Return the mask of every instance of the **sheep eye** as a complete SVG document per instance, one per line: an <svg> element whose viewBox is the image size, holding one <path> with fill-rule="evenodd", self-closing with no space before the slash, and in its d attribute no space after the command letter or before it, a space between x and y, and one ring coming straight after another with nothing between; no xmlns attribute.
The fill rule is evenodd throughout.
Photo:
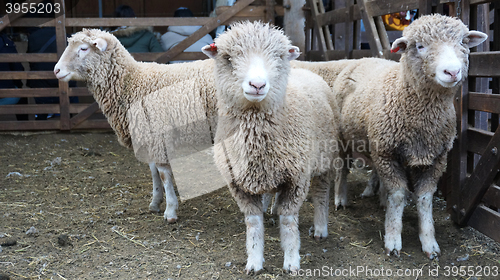
<svg viewBox="0 0 500 280"><path fill-rule="evenodd" d="M82 51L86 51L89 49L87 48L83 47L79 49Z"/></svg>
<svg viewBox="0 0 500 280"><path fill-rule="evenodd" d="M417 49L421 50L424 49L424 46L420 44L417 44L416 48L417 46Z"/></svg>

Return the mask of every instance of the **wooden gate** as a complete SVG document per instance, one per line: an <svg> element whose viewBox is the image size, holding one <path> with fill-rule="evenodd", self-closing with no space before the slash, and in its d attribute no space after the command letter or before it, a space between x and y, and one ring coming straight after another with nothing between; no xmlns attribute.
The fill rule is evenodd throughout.
<svg viewBox="0 0 500 280"><path fill-rule="evenodd" d="M390 53L391 34L385 28L380 16L406 10L418 9L420 14L447 12L450 16L457 16L470 28L490 34L492 29L494 40L471 50L469 76L457 94L456 100L458 135L453 149L449 157L447 172L441 179L440 190L447 200L448 210L453 220L461 226L469 225L500 242L500 132L499 128L500 97L500 1L466 0L447 1L405 0L361 0L335 1L334 10L325 12L322 0L307 0L308 6L307 29L306 56L308 60L328 60L348 58L358 58L371 56L387 58L398 61L401 56ZM370 49L361 49L362 42L369 43ZM360 25L362 18L365 30L363 37ZM489 23L492 12L494 15L493 22Z"/></svg>
<svg viewBox="0 0 500 280"><path fill-rule="evenodd" d="M82 28L94 28L118 26L152 26L156 27L177 26L202 26L200 29L168 51L160 53L132 53L135 59L141 61L154 61L160 63L165 63L171 60L194 60L207 58L201 52L183 53L185 49L220 25L226 25L235 20L259 20L273 22L276 15L283 15L283 6L276 6L274 0L239 0L233 7L221 7L216 10L216 17L175 18L171 17L111 18L74 18L66 17L65 0L55 0L54 3L59 3L62 7L54 19L34 18L22 18L23 13L15 13L3 16L0 20L0 31L6 27L55 27L56 31L57 53L49 54L20 53L16 54L0 54L0 62L57 62L66 47L66 31L69 26L78 31ZM21 97L25 98L42 97L59 97L59 104L48 104L6 105L0 106L0 116L19 114L30 114L30 120L26 121L5 120L0 122L0 131L25 130L64 130L87 129L110 129L107 119L101 118L88 118L99 111L97 103L86 104L76 103L70 103L69 97L76 96L91 96L86 87L78 87L70 88L66 82L59 82L59 88L42 88L0 89L0 97ZM54 79L55 77L52 71L26 71L22 72L1 72L0 80L11 79ZM49 113L60 114L60 120L39 121L34 120L34 114L47 114ZM43 0L26 0L27 6L41 2ZM78 4L92 4L82 0ZM261 6L248 6L255 2Z"/></svg>

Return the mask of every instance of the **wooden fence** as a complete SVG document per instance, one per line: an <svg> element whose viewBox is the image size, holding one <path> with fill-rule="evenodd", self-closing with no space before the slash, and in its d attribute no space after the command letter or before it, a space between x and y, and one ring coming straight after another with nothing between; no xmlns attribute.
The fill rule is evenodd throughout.
<svg viewBox="0 0 500 280"><path fill-rule="evenodd" d="M38 18L22 18L22 13L6 15L0 18L0 31L6 27L55 27L56 33L57 53L39 53L0 54L0 62L56 62L62 54L66 46L66 34L68 26L78 30L82 28L95 28L119 26L151 26L155 27L178 26L202 26L199 30L166 52L156 53L132 53L135 59L141 61L154 61L160 63L165 63L172 60L194 60L207 58L200 52L182 52L188 47L220 25L226 25L233 21L246 19L273 22L276 15L283 15L283 6L275 6L275 1L271 0L260 1L248 0L238 0L233 7L219 7L216 11L216 17L177 18L171 17L115 18L74 18L66 17L65 0L55 0L62 8L60 13L56 14L54 19ZM0 106L0 124L0 131L25 130L63 130L96 129L110 129L107 119L96 117L99 110L97 103L70 103L69 97L77 96L82 97L86 96L91 97L86 87L69 87L67 82L59 82L59 88L40 88L0 89L0 97L20 97L32 100L36 97L59 97L59 104L21 104ZM54 79L55 77L52 71L32 71L16 72L1 72L0 80L15 79ZM40 121L34 119L34 114L60 114L60 117L53 120ZM17 121L4 117L17 115L26 114L30 116L28 121ZM40 0L26 0L26 4L42 2ZM255 1L260 6L251 6Z"/></svg>
<svg viewBox="0 0 500 280"><path fill-rule="evenodd" d="M456 96L457 122L458 135L453 149L449 156L447 172L441 179L440 190L447 201L448 209L453 220L461 226L470 225L496 240L500 242L500 132L499 128L500 99L500 1L466 0L447 1L405 0L360 0L336 1L333 11L325 11L321 0L307 0L309 13L306 26L306 60L332 60L348 58L357 58L373 56L399 60L400 55L390 53L390 32L386 31L380 16L401 11L418 9L419 14L438 13L446 13L459 18L472 29L479 30L491 35L494 39L471 50L469 76ZM370 49L361 49L362 43L369 43ZM365 32L361 32L360 20L363 20Z"/></svg>

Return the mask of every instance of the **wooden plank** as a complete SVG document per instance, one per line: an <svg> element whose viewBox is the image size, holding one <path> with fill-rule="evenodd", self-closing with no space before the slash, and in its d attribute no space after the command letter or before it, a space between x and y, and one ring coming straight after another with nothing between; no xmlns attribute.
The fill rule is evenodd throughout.
<svg viewBox="0 0 500 280"><path fill-rule="evenodd" d="M59 104L30 104L26 105L22 104L24 105L2 105L0 110L0 114L41 114L60 113Z"/></svg>
<svg viewBox="0 0 500 280"><path fill-rule="evenodd" d="M58 59L62 56L67 44L66 37L66 30L65 13L66 9L64 0L56 0L57 3L60 3L61 7L61 13L56 14L55 21L57 51ZM68 82L64 82L59 80L58 82L59 86L59 94L60 116L60 120L61 130L69 130L70 126L69 97L68 98L69 87Z"/></svg>
<svg viewBox="0 0 500 280"><path fill-rule="evenodd" d="M275 5L275 1L273 0L266 0L265 13L265 22L271 23L274 24L275 20L275 11L274 7Z"/></svg>
<svg viewBox="0 0 500 280"><path fill-rule="evenodd" d="M12 22L16 21L18 18L22 17L25 13L22 12L22 8L20 13L13 13L7 14L7 13L1 18L0 19L0 31L2 30L8 25ZM31 4L37 4L43 0L27 0L20 4L22 5L27 4L28 8L30 5ZM5 7L1 7L7 12L6 7L7 9L6 5Z"/></svg>
<svg viewBox="0 0 500 280"><path fill-rule="evenodd" d="M468 128L467 132L468 140L467 151L482 155L491 139L493 137L494 133L476 128Z"/></svg>
<svg viewBox="0 0 500 280"><path fill-rule="evenodd" d="M465 183L461 185L462 187L459 194L461 199L459 207L459 224L464 225L468 222L472 214L472 213L479 204L486 191L491 185L498 172L497 171L500 167L500 129L497 129L491 140L480 159L470 177L466 179Z"/></svg>
<svg viewBox="0 0 500 280"><path fill-rule="evenodd" d="M21 89L0 89L0 97L55 97L59 96L58 93L57 88L23 88Z"/></svg>
<svg viewBox="0 0 500 280"><path fill-rule="evenodd" d="M85 120L87 119L97 111L99 110L99 106L97 102L95 102L93 103L78 114L70 119L70 124L71 128L73 128L77 126Z"/></svg>
<svg viewBox="0 0 500 280"><path fill-rule="evenodd" d="M48 120L46 121L18 121L0 122L0 131L16 131L37 130L59 130L60 126L60 120Z"/></svg>
<svg viewBox="0 0 500 280"><path fill-rule="evenodd" d="M18 53L16 54L0 54L0 62L53 62L58 62L57 55L58 54L52 53Z"/></svg>
<svg viewBox="0 0 500 280"><path fill-rule="evenodd" d="M326 60L326 61L330 60L330 59L327 52L328 50L327 46L327 42L328 38L324 35L326 35L323 29L323 26L319 24L319 23L316 19L318 14L320 14L318 6L318 0L307 0L308 7L311 9L311 18L314 23L314 34L318 43L319 50L321 53L322 60Z"/></svg>
<svg viewBox="0 0 500 280"><path fill-rule="evenodd" d="M370 49L374 57L383 57L384 54L381 41L378 32L375 22L373 17L375 16L373 12L370 7L365 5L367 1L366 0L362 0L358 2L360 11L366 31L369 37Z"/></svg>
<svg viewBox="0 0 500 280"><path fill-rule="evenodd" d="M170 17L150 17L148 18L67 18L66 26L71 27L94 27L94 28L102 26L104 27L121 26L193 26L204 25L214 18L204 17L178 18Z"/></svg>
<svg viewBox="0 0 500 280"><path fill-rule="evenodd" d="M199 29L193 33L188 37L176 45L168 51L164 53L159 53L159 54L155 61L159 63L165 63L171 60L176 56L181 53L187 48L207 34L221 24L233 16L240 11L245 7L252 3L255 0L241 0L236 2L234 6L233 6L223 13L214 18L212 18L204 25Z"/></svg>
<svg viewBox="0 0 500 280"><path fill-rule="evenodd" d="M21 79L55 79L55 74L51 71L3 71L0 76L0 80Z"/></svg>
<svg viewBox="0 0 500 280"><path fill-rule="evenodd" d="M489 208L483 205L479 205L481 206L477 207L468 223L469 226L473 227L481 232L486 235L490 237L500 243L500 213L496 212Z"/></svg>
<svg viewBox="0 0 500 280"><path fill-rule="evenodd" d="M69 112L72 114L79 114L81 113L91 106L94 103L70 103L69 108ZM98 107L93 113L102 113ZM72 119L77 116L74 116ZM91 113L89 116L92 115Z"/></svg>
<svg viewBox="0 0 500 280"><path fill-rule="evenodd" d="M500 77L500 51L494 51L490 52L485 52L471 53L470 57L469 76L492 77Z"/></svg>
<svg viewBox="0 0 500 280"><path fill-rule="evenodd" d="M500 207L500 188L498 185L494 185L489 187L483 198L482 202L487 206L499 209Z"/></svg>
<svg viewBox="0 0 500 280"><path fill-rule="evenodd" d="M68 96L92 96L92 93L89 92L87 87L78 87L74 88L70 88L69 91Z"/></svg>
<svg viewBox="0 0 500 280"><path fill-rule="evenodd" d="M374 17L376 16L380 16L396 12L409 10L418 9L419 7L419 0L370 0L365 2L366 9L370 11L370 15Z"/></svg>
<svg viewBox="0 0 500 280"><path fill-rule="evenodd" d="M427 15L432 13L432 0L418 0L418 6L419 14L422 15Z"/></svg>
<svg viewBox="0 0 500 280"><path fill-rule="evenodd" d="M36 27L34 26L41 27L51 27L55 26L55 19L41 18L20 18L15 21L10 23L11 28L12 27Z"/></svg>
<svg viewBox="0 0 500 280"><path fill-rule="evenodd" d="M473 92L469 92L469 109L472 110L487 112L492 113L496 113L496 114L500 113L500 95L496 94L489 94Z"/></svg>
<svg viewBox="0 0 500 280"><path fill-rule="evenodd" d="M467 165L468 115L468 91L469 93L468 79L462 85L460 93L456 98L455 106L456 104L457 132L457 136L450 155L453 157L451 169L451 174L452 184L456 189L451 192L447 201L447 209L451 216L452 221L459 222L459 215L460 193L464 186L467 176Z"/></svg>
<svg viewBox="0 0 500 280"><path fill-rule="evenodd" d="M78 125L78 126L72 128L72 130L92 130L96 129L101 130L110 130L111 128L107 120L105 119L98 119L96 120L86 120Z"/></svg>

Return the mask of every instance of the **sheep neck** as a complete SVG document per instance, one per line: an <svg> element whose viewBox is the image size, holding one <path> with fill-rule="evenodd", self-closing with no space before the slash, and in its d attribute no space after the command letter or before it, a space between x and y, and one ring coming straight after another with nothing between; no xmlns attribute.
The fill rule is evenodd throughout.
<svg viewBox="0 0 500 280"><path fill-rule="evenodd" d="M107 61L103 60L99 65L95 65L94 71L88 81L89 88L103 113L109 121L112 128L119 136L120 143L128 148L132 145L128 129L128 119L119 116L125 116L129 106L131 96L124 95L124 91L126 84L127 77L133 74L131 70L137 62L128 54L118 54L116 52L110 55L113 59Z"/></svg>

